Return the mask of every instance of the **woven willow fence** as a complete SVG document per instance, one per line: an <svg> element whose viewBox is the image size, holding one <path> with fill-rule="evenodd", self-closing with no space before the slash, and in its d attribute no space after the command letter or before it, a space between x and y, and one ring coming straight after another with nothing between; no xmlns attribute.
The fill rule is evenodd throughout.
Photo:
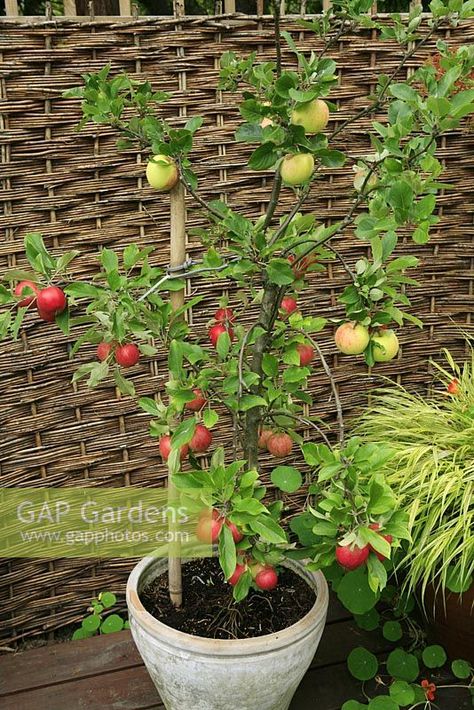
<svg viewBox="0 0 474 710"><path fill-rule="evenodd" d="M234 96L216 90L219 56L227 49L273 59L274 47L271 18L234 16L205 18L189 17L128 19L101 18L97 20L4 18L0 25L3 232L0 241L0 270L25 265L23 238L27 231L42 231L48 246L56 253L73 248L81 250L73 268L79 277L93 272L99 246L121 248L131 241L156 247L155 264L168 263L169 197L155 194L144 181L144 158L132 151L116 154L114 138L107 129L88 126L80 133L74 131L80 112L78 102L61 98L61 90L80 83L80 75L111 63L113 71L125 70L138 79L150 78L155 87L174 94L162 111L181 126L191 114L206 117L193 154L204 198L222 197L246 215L255 217L266 207L272 175L252 172L246 166L246 149L234 143L233 134L239 122ZM71 341L52 326L41 321L30 314L18 343L0 343L0 486L157 486L167 473L157 454L157 443L148 437L148 417L138 411L134 398L120 397L111 384L93 390L70 382L78 362L92 359L92 349L82 349L73 364L67 357ZM473 133L466 127L443 138L438 156L447 166L443 179L454 186L439 197L440 220L429 244L417 248L405 234L398 251L421 256L420 286L412 291L414 312L425 321L424 331L408 326L400 330L402 357L368 375L361 361L335 356L330 327L320 336L323 349L332 362L346 413L351 413L365 401L366 392L385 375L421 392L433 381L427 359L440 357L441 346L449 346L461 358L465 349L460 329L470 330L474 301L474 233L472 217ZM92 594L106 588L121 593L131 560L57 560L53 561L7 560L0 567L0 638L12 640L52 630L79 618ZM345 38L332 53L340 66L341 84L330 97L339 107L331 118L332 126L364 106L380 72L390 73L398 61L397 49L368 32ZM328 223L346 214L352 192L351 168L326 169L306 207ZM338 265L330 265L326 276L314 274L301 306L305 313L323 312L334 319L343 313L335 298L347 278ZM142 362L131 371L138 395L151 396L162 391L166 377L166 353ZM194 280L190 287L206 297L190 316L196 335L202 335L225 284L210 280ZM332 421L330 390L322 372L316 369L310 383L315 402L313 414ZM367 117L339 136L340 144L354 155L368 152ZM302 49L318 48L318 40L288 17L283 23ZM441 33L453 46L473 41L474 23ZM338 248L351 264L362 245L348 232L338 240ZM406 64L408 73L435 52L435 38ZM189 228L206 224L192 200L187 199ZM187 255L198 258L201 246L190 235ZM216 438L229 445L232 431L223 427ZM286 207L292 204L293 192L283 190ZM295 498L289 501L294 510L301 501Z"/></svg>

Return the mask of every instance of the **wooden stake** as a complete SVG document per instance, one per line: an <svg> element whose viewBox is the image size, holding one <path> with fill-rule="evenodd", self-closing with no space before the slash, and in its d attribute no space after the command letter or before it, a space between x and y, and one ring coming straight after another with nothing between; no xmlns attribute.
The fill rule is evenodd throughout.
<svg viewBox="0 0 474 710"><path fill-rule="evenodd" d="M185 262L186 254L186 234L185 225L186 221L185 200L184 186L179 182L170 192L170 266L180 266ZM175 607L182 607L182 591L181 548L179 540L175 539L169 544L168 569L169 591L171 601ZM184 305L185 294L184 290L170 292L170 300L172 308L175 312ZM168 483L168 501L172 510L176 508L174 504L178 497L177 491L169 478ZM178 532L178 527L170 521L170 530L172 534Z"/></svg>

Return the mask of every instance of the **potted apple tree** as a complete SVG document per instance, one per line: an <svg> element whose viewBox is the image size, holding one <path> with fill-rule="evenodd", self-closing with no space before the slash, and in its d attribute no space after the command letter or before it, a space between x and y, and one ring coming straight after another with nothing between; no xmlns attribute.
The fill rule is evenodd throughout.
<svg viewBox="0 0 474 710"><path fill-rule="evenodd" d="M165 393L138 402L152 417L150 430L169 469L171 498L184 490L206 509L195 534L215 546L217 557L181 563L178 543L171 545L169 561L153 557L142 560L130 575L127 592L132 634L167 708L172 710L254 708L285 710L310 663L322 634L328 601L327 585L321 569L336 583L338 596L353 613L364 614L374 606L387 580L392 550L407 536L406 516L381 471L393 454L389 447L346 436L342 406L335 381L317 339L328 323L323 314L304 312L298 300L313 270L323 279L328 259L339 259L347 274L347 285L339 296L347 315L335 331L335 345L342 354L364 357L369 367L396 357L400 345L393 326L422 322L402 309L410 304L404 288L417 283L404 272L418 264L413 256L394 256L399 229L410 229L416 244L428 241L442 166L435 156L437 138L473 110L472 91L458 89L458 79L471 70L472 52L463 46L453 55L444 43L438 43L439 53L451 66L440 83L432 63L421 68L406 82L398 76L408 59L435 34L440 24L468 16L468 3L453 13L438 0L433 5L433 16L421 32L421 7L387 25L363 15L372 3L344 0L304 26L323 39L322 51L306 56L298 50L290 34L280 32L278 6L275 10L276 61L261 63L226 52L221 61L220 88L234 91L243 85L242 118L235 140L256 145L248 161L250 169L275 171L266 213L251 220L220 200L205 202L190 158L194 135L204 120L195 116L178 129L161 118L159 106L167 96L124 75L110 77L110 67L84 77L84 86L67 91L66 97L82 99L83 120L112 126L120 133L118 148L136 147L150 155L145 174L151 187L171 197L171 265L165 272L151 265L151 250L131 244L120 253L103 248L97 275L89 282L75 280L66 273L74 252L54 259L37 233L26 236L26 252L33 271L6 274L16 284L14 292L3 286L0 296L9 307L0 321L1 332L17 334L24 314L36 306L40 319L57 322L63 330L83 326L72 355L86 342L97 345L96 360L81 364L73 377L94 386L111 376L123 394L135 394L125 370L163 346L168 352L170 376ZM391 75L381 75L370 105L330 129L331 89L337 82L337 65L326 53L341 37L369 26L401 44L401 60ZM349 161L354 167L354 188L347 216L328 227L311 210L311 188L323 166L341 166ZM224 278L237 286L230 300L222 299L204 335L194 334L184 318L189 307L199 308L199 296L184 302L184 283L202 278ZM373 123L372 154L357 157L334 149L333 140L360 117L385 110L387 121ZM314 366L327 376L337 414L337 431L332 432L303 411L313 402L306 384ZM198 232L204 248L199 264L186 259L184 190L205 210L210 226ZM261 473L262 453L274 464L269 476L273 485L288 495L304 488L309 504L286 525L282 500L269 500ZM351 266L339 253L335 242L352 226L361 242L361 257ZM297 69L282 66L281 38L297 58ZM233 441L219 443L218 420L232 424ZM280 195L292 190L294 204L286 215L279 212ZM305 481L295 460L299 448L309 471ZM310 442L297 433L303 427L315 433ZM86 306L80 316L69 312L77 304Z"/></svg>

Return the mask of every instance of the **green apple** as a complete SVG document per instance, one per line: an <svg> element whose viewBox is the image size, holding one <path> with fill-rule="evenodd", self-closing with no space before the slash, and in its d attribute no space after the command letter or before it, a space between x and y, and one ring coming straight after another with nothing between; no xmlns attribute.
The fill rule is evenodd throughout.
<svg viewBox="0 0 474 710"><path fill-rule="evenodd" d="M291 114L291 124L302 126L307 134L314 134L319 133L324 130L327 125L329 118L329 109L325 101L319 99L315 99L306 103L302 104L293 110Z"/></svg>
<svg viewBox="0 0 474 710"><path fill-rule="evenodd" d="M367 328L359 323L353 322L348 322L339 326L335 334L335 343L340 352L350 355L354 355L361 354L366 348L370 339L369 333Z"/></svg>
<svg viewBox="0 0 474 710"><path fill-rule="evenodd" d="M174 160L168 156L159 154L151 157L147 165L146 172L146 177L150 186L161 191L169 191L175 186L179 178L178 168Z"/></svg>
<svg viewBox="0 0 474 710"><path fill-rule="evenodd" d="M372 341L374 345L373 350L373 354L375 362L387 362L393 359L397 355L399 348L399 342L394 330L386 329L388 330L381 330L372 336Z"/></svg>
<svg viewBox="0 0 474 710"><path fill-rule="evenodd" d="M287 154L282 160L280 168L281 175L283 182L289 185L299 185L310 179L314 169L314 157L309 153L299 153L295 154Z"/></svg>

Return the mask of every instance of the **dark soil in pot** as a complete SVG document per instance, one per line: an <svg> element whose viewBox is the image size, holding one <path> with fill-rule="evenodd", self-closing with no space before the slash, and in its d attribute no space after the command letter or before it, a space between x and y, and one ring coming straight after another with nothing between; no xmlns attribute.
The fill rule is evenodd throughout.
<svg viewBox="0 0 474 710"><path fill-rule="evenodd" d="M140 598L146 610L161 622L177 630L190 634L208 638L225 639L241 639L258 637L285 629L298 621L310 611L316 600L314 592L300 576L286 568L280 568L278 587L272 591L260 592L251 589L248 596L243 602L235 603L232 596L232 588L224 580L222 571L217 558L205 558L186 563L183 567L183 608L176 610L169 600L167 573L162 574L141 591Z"/></svg>

